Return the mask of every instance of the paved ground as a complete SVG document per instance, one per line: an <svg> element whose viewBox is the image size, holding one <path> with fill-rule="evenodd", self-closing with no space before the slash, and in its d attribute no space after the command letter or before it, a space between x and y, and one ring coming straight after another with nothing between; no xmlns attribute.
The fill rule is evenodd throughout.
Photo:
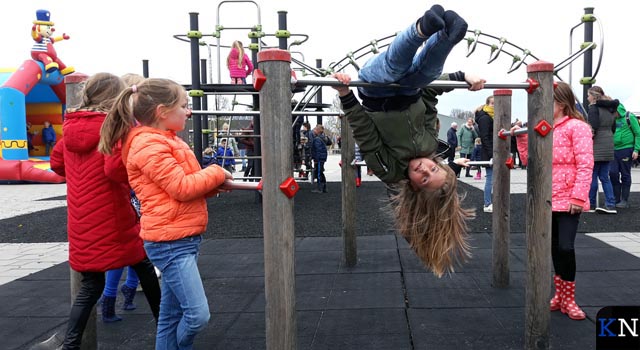
<svg viewBox="0 0 640 350"><path fill-rule="evenodd" d="M524 288L526 258L524 212L526 171L515 169L512 173L511 243L510 248L511 285L505 289L491 288L491 216L481 211L483 181L462 178L462 190L467 193L466 204L479 209L478 216L472 223L473 258L454 273L439 280L424 269L404 241L394 234L384 208L385 192L382 184L370 176L358 191L358 265L353 268L343 267L340 231L340 183L330 183L328 194L313 194L311 184L303 183L296 199L296 296L298 349L522 349L524 333ZM66 261L66 215L64 185L2 185L0 189L5 205L0 215L0 335L3 349L26 349L63 329L69 308L69 270ZM263 241L261 237L262 213L254 192L235 192L210 201L210 223L202 249L200 267L212 313L211 323L197 339L197 349L265 349ZM586 213L582 216L577 242L578 280L577 299L589 316L586 321L572 321L557 312L552 313L550 343L552 349L595 349L595 314L604 305L640 305L640 222L637 218L640 205L640 169L634 170L634 183L631 208L610 216ZM143 296L138 293L138 310L120 313L124 320L115 324L98 323L99 349L153 349L153 322ZM339 179L336 156L332 156L326 173L330 181Z"/></svg>

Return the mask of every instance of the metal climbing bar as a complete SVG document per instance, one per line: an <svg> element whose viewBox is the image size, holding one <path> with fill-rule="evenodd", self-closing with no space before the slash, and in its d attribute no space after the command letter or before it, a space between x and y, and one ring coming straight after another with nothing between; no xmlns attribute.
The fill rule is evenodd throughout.
<svg viewBox="0 0 640 350"><path fill-rule="evenodd" d="M292 82L297 86L341 86L345 85L333 78L319 78L312 78L298 79ZM484 89L528 89L532 86L528 81L523 83L484 83ZM442 80L437 80L427 85L430 87L462 89L466 89L470 86L465 82L452 81ZM404 86L397 84L373 84L358 80L352 80L348 86L355 87L394 87L401 88Z"/></svg>
<svg viewBox="0 0 640 350"><path fill-rule="evenodd" d="M233 116L260 116L260 111L213 111L194 110L191 115L210 115ZM295 111L290 114L294 116L338 116L343 114L339 112L332 112L310 111Z"/></svg>
<svg viewBox="0 0 640 350"><path fill-rule="evenodd" d="M528 132L528 128L526 127L522 128L520 128L512 131L510 130L501 129L498 133L498 137L505 139L509 136L513 136L522 134L526 134Z"/></svg>

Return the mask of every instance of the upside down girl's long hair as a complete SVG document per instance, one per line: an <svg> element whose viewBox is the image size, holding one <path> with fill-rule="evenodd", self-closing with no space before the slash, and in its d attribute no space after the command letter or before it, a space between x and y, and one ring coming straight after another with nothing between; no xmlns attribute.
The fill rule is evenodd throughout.
<svg viewBox="0 0 640 350"><path fill-rule="evenodd" d="M467 221L475 217L475 210L461 207L462 197L457 194L457 179L454 171L447 166L438 162L439 166L447 172L445 185L438 191L414 190L409 180L403 180L394 186L395 194L391 198L391 205L393 212L396 226L400 233L407 241L426 267L432 270L434 274L440 277L447 272L453 272L455 266L467 260L470 256L470 246L468 242Z"/></svg>

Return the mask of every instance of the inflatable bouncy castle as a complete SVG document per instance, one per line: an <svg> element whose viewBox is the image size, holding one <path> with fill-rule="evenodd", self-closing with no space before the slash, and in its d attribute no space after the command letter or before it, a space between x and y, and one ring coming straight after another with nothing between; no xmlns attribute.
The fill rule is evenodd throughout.
<svg viewBox="0 0 640 350"><path fill-rule="evenodd" d="M59 59L53 47L54 42L70 38L66 34L57 38L52 37L53 27L49 12L45 10L37 10L37 20L33 22L32 37L35 42L31 52L33 59L25 61L17 70L0 70L0 183L36 182L53 183L62 183L65 179L51 171L42 140L42 129L45 122L49 122L55 131L57 141L62 138L62 125L66 99L66 88L64 82L64 75L72 73L74 69L63 64Z"/></svg>

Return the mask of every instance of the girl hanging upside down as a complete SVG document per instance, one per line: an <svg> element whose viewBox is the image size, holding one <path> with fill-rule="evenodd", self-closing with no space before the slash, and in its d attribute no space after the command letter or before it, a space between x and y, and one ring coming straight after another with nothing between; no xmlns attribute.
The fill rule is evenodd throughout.
<svg viewBox="0 0 640 350"><path fill-rule="evenodd" d="M347 74L338 73L333 76L346 85L335 87L339 94L344 112L369 169L392 189L391 201L397 227L419 257L437 276L453 271L455 265L470 256L469 245L466 240L467 228L466 221L475 215L473 210L461 208L461 199L456 190L456 172L470 160L458 159L446 166L439 156L436 126L437 118L437 96L448 90L424 87L435 79L465 81L470 85L469 90L481 90L486 80L461 72L441 75L445 60L452 48L463 39L468 25L455 11L446 11L439 5L434 5L420 18L397 36L387 50L367 61L359 72L359 78L363 81L376 84L400 84L400 88L387 86L358 88L361 105L347 85L352 81Z"/></svg>

